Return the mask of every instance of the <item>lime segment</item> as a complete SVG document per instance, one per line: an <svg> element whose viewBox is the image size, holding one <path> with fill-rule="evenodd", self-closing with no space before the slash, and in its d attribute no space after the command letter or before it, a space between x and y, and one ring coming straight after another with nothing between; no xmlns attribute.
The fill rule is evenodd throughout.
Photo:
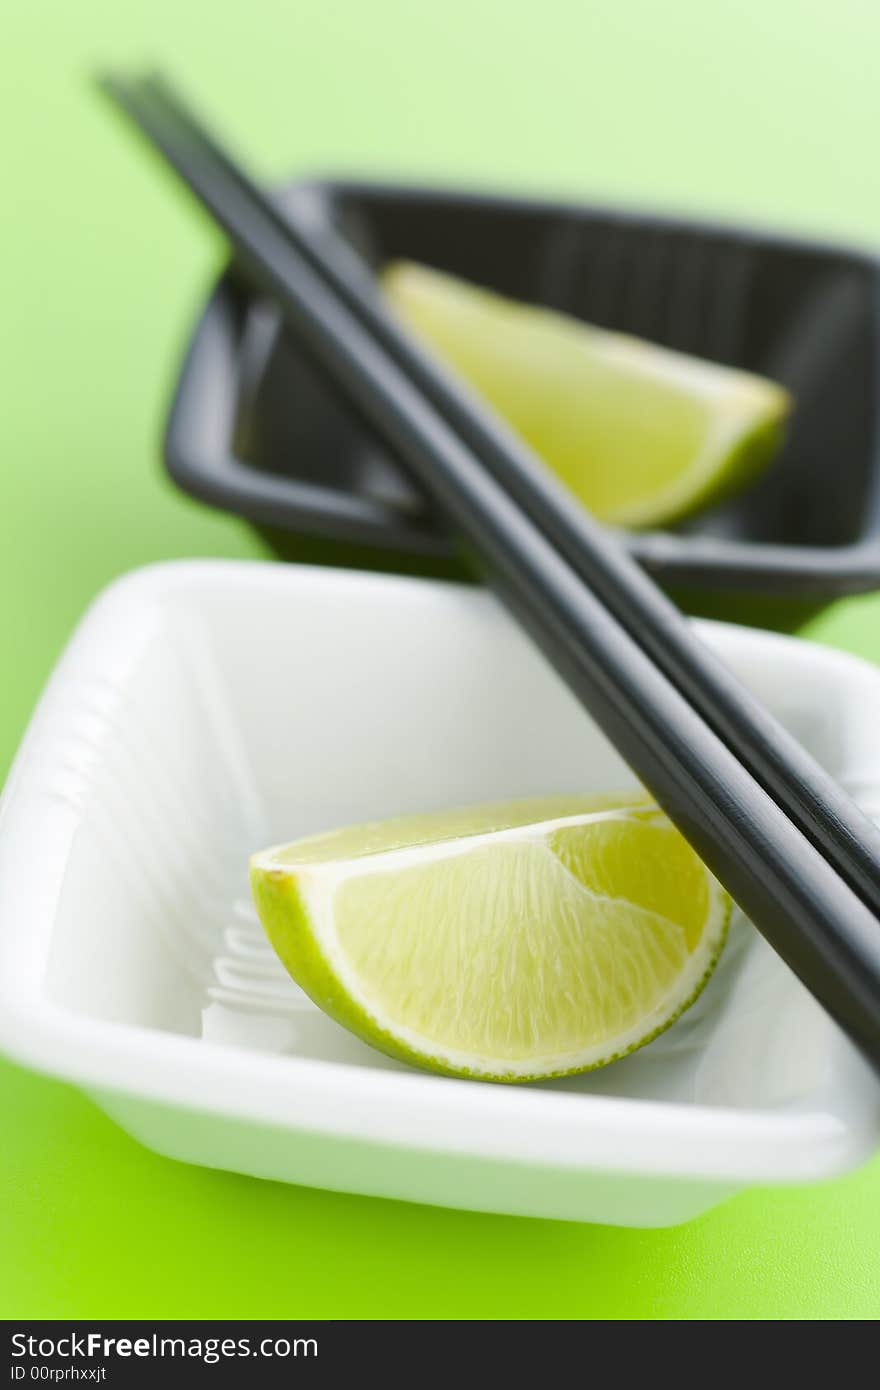
<svg viewBox="0 0 880 1390"><path fill-rule="evenodd" d="M755 375L688 356L636 338L595 328L561 313L514 302L450 276L405 261L390 265L382 276L385 292L396 312L489 401L596 517L627 528L666 524L747 483L769 462L782 439L791 399L780 385Z"/></svg>
<svg viewBox="0 0 880 1390"><path fill-rule="evenodd" d="M587 1070L634 1050L668 1026L701 990L721 950L729 914L729 897L658 809L639 799L546 798L389 822L332 833L253 856L251 874L255 901L267 934L291 975L319 1006L369 1043L397 1057L437 1071L509 1082Z"/></svg>

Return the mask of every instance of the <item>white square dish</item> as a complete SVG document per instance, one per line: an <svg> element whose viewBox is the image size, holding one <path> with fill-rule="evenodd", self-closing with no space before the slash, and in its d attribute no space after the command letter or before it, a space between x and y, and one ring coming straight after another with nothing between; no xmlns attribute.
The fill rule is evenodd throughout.
<svg viewBox="0 0 880 1390"><path fill-rule="evenodd" d="M280 1180L459 1207L640 1226L680 1223L749 1184L808 1181L847 1170L874 1151L880 1131L880 1092L862 1060L748 924L737 920L717 973L696 1006L651 1046L595 1074L532 1086L502 1086L423 1075L370 1050L322 1015L284 975L263 939L250 906L245 866L252 850L305 833L374 817L497 798L625 786L633 777L554 674L486 592L455 584L268 564L188 562L145 569L111 586L82 622L40 702L8 782L0 809L0 1047L23 1062L75 1082L142 1143L176 1158ZM851 657L768 633L702 623L700 633L872 815L880 815L880 672Z"/></svg>

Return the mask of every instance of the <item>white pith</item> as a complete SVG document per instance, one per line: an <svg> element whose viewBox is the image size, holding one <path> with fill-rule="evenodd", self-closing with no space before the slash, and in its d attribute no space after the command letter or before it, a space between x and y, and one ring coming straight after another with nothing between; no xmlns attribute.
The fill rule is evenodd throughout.
<svg viewBox="0 0 880 1390"><path fill-rule="evenodd" d="M641 821L661 814L654 806L637 807L580 814L447 840L393 849L358 858L301 865L276 863L274 857L285 845L264 851L254 857L253 868L295 879L316 946L352 1002L384 1033L417 1056L457 1070L495 1077L537 1076L588 1068L630 1051L653 1035L692 998L720 948L728 915L728 900L723 888L707 869L709 907L700 940L670 990L649 1014L642 1016L632 1028L587 1049L519 1060L489 1056L447 1047L397 1021L392 1021L371 998L368 987L352 966L339 941L333 904L338 890L347 880L414 866L420 866L472 852L482 844L519 841L536 843L560 829L608 820ZM579 891L594 901L625 901L593 892L578 880ZM683 932L683 928L671 919L641 907L642 912Z"/></svg>

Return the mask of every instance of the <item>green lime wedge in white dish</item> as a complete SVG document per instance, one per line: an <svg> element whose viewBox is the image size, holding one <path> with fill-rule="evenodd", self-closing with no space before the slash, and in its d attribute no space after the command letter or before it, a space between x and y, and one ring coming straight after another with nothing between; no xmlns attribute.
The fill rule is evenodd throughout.
<svg viewBox="0 0 880 1390"><path fill-rule="evenodd" d="M251 861L251 885L260 920L287 971L321 1009L363 1040L390 1055L435 1072L503 1082L527 1081L591 1070L628 1054L665 1030L698 996L714 968L725 940L731 905L729 897L667 818L650 802L629 796L539 798L404 818L332 832L257 853Z"/></svg>
<svg viewBox="0 0 880 1390"><path fill-rule="evenodd" d="M783 387L762 377L676 352L641 339L600 329L561 313L509 300L456 278L408 261L387 266L382 278L385 294L400 318L486 398L595 516L610 524L635 529L666 524L743 487L765 468L781 445L792 399Z"/></svg>

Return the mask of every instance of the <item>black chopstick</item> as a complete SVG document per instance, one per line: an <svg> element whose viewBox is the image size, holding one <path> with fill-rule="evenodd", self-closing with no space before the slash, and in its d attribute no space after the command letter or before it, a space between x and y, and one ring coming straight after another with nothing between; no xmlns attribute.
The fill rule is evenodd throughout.
<svg viewBox="0 0 880 1390"><path fill-rule="evenodd" d="M876 915L880 915L880 830L695 634L681 613L616 541L582 508L572 504L571 495L525 443L401 326L388 311L365 264L327 221L313 226L291 209L282 209L248 178L162 75L153 73L144 78L144 90L252 196L259 199L304 257L330 285L550 539L565 558L746 767Z"/></svg>
<svg viewBox="0 0 880 1390"><path fill-rule="evenodd" d="M406 462L475 551L498 592L658 801L772 944L876 1066L880 1068L880 925L867 907L661 671L466 442L324 277L305 259L273 212L147 88L107 78L104 89L141 127L225 230L248 276L276 303L292 331Z"/></svg>

